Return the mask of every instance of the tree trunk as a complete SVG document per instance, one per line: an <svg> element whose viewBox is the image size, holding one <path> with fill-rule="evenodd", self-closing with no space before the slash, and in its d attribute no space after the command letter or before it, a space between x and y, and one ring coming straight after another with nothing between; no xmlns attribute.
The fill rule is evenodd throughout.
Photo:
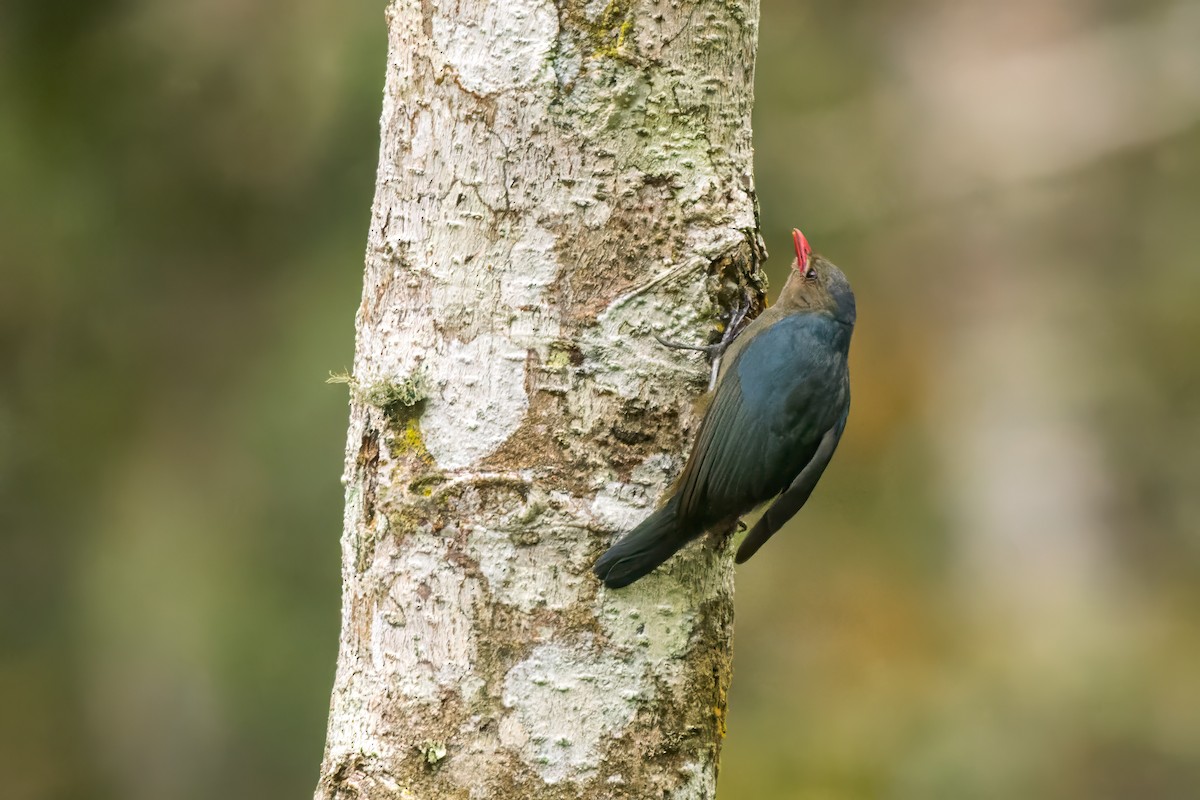
<svg viewBox="0 0 1200 800"><path fill-rule="evenodd" d="M318 798L712 798L731 666L732 574L725 543L716 537L688 548L656 573L620 593L604 591L589 572L596 555L651 511L681 466L699 419L692 407L709 374L702 359L661 348L651 333L702 343L719 316L746 293L762 296L749 137L758 0L590 3L541 0L395 0L388 9L389 49L379 168L357 333L346 466L342 633Z"/></svg>

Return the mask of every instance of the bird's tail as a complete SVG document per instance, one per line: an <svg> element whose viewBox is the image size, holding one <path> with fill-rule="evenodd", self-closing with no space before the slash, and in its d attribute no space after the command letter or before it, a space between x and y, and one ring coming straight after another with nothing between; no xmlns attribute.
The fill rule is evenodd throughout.
<svg viewBox="0 0 1200 800"><path fill-rule="evenodd" d="M681 530L676 515L677 502L673 499L650 516L602 555L594 565L593 572L611 589L624 587L645 576L664 562L687 543L691 537Z"/></svg>

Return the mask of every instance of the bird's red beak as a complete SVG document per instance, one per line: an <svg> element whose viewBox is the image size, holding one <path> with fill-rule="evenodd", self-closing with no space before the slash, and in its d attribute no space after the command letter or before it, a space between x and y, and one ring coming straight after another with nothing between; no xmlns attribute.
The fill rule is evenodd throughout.
<svg viewBox="0 0 1200 800"><path fill-rule="evenodd" d="M795 247L797 263L797 269L803 274L807 273L811 255L811 248L804 234L798 229L793 229L792 233Z"/></svg>

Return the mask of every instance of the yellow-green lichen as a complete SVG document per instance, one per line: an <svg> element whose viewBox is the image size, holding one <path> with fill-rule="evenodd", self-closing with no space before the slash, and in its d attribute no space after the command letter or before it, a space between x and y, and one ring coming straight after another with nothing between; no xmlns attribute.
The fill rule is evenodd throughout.
<svg viewBox="0 0 1200 800"><path fill-rule="evenodd" d="M444 742L439 741L427 740L418 747L426 764L431 767L439 762L447 756L447 748Z"/></svg>
<svg viewBox="0 0 1200 800"><path fill-rule="evenodd" d="M502 497L508 496L510 503L514 495L517 502L523 503L528 500L531 485L523 478L504 475L482 475L467 481L455 483L435 492L433 500L441 506L447 507L460 500L468 490L476 492L481 496L486 497L489 503L497 504Z"/></svg>
<svg viewBox="0 0 1200 800"><path fill-rule="evenodd" d="M430 522L430 515L425 507L416 504L402 503L388 510L386 517L387 521L386 534L397 540L402 540L419 530Z"/></svg>
<svg viewBox="0 0 1200 800"><path fill-rule="evenodd" d="M407 456L416 459L427 468L436 469L436 462L424 443L418 421L415 417L399 418L389 418L389 436L387 440L390 452L397 457ZM425 496L429 496L433 487L443 479L440 475L432 472L425 472L418 480L419 484L415 491Z"/></svg>
<svg viewBox="0 0 1200 800"><path fill-rule="evenodd" d="M441 473L433 472L420 475L409 483L409 491L424 497L429 497L436 486L446 481L446 477Z"/></svg>
<svg viewBox="0 0 1200 800"><path fill-rule="evenodd" d="M423 371L418 371L401 381L384 381L369 387L363 396L364 401L383 410L390 417L396 418L407 415L409 409L413 409L428 397L428 379Z"/></svg>
<svg viewBox="0 0 1200 800"><path fill-rule="evenodd" d="M637 60L635 54L625 46L634 30L634 15L631 0L611 0L595 22L585 23L593 50L592 58L616 58L633 63Z"/></svg>
<svg viewBox="0 0 1200 800"><path fill-rule="evenodd" d="M528 508L513 521L518 525L527 525L532 522L544 513L547 509L547 504L535 501L529 504Z"/></svg>
<svg viewBox="0 0 1200 800"><path fill-rule="evenodd" d="M536 531L526 531L516 531L509 534L509 539L513 544L524 547L535 546L541 542L541 534Z"/></svg>
<svg viewBox="0 0 1200 800"><path fill-rule="evenodd" d="M425 372L417 370L405 379L397 381L381 381L367 386L348 374L331 374L326 383L347 384L355 401L378 409L384 413L389 435L387 441L392 455L412 454L431 467L435 462L424 443L418 423L422 410L422 405L429 395L429 381Z"/></svg>
<svg viewBox="0 0 1200 800"><path fill-rule="evenodd" d="M418 369L406 378L394 381L387 380L367 385L362 383L347 373L331 373L326 382L332 384L346 384L357 401L380 409L390 418L397 420L408 417L429 395L429 378L423 370Z"/></svg>

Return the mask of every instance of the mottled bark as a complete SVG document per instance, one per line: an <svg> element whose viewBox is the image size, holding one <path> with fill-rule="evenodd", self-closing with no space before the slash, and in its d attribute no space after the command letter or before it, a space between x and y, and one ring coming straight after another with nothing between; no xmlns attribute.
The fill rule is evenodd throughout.
<svg viewBox="0 0 1200 800"><path fill-rule="evenodd" d="M697 423L693 404L706 385L707 367L699 357L663 349L651 333L700 342L728 306L762 289L751 171L750 120L757 0L583 3L543 0L396 0L388 10L390 40L378 178L359 314L346 468L342 631L327 743L317 794L319 798L712 798L731 666L732 574L725 543L715 539L689 547L666 567L622 593L603 591L588 569L601 550L650 511L679 469Z"/></svg>

